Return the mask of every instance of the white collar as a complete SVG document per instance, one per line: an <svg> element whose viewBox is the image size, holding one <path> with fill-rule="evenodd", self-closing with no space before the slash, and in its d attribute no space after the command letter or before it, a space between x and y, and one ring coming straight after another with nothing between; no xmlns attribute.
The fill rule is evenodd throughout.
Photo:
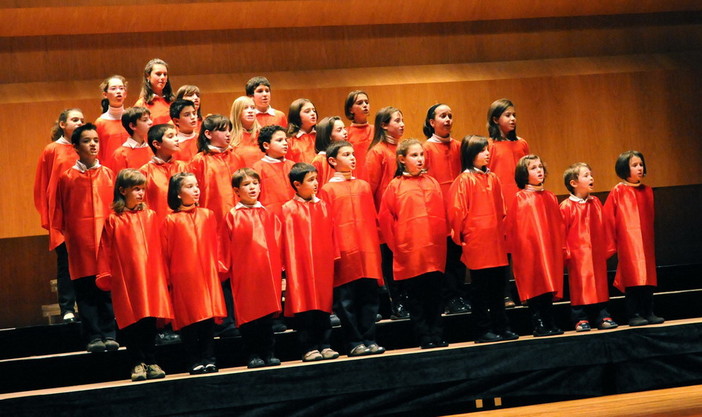
<svg viewBox="0 0 702 417"><path fill-rule="evenodd" d="M449 135L448 139L446 139L442 138L435 134L433 134L431 138L427 139L427 142L436 143L448 143L451 141L451 137Z"/></svg>
<svg viewBox="0 0 702 417"><path fill-rule="evenodd" d="M166 161L154 155L151 160L151 162L158 165L162 165L172 161L173 160L172 156L171 159L168 161Z"/></svg>
<svg viewBox="0 0 702 417"><path fill-rule="evenodd" d="M486 165L486 170L484 171L476 167L470 168L467 169L462 172L466 173L474 173L487 174L491 172L489 168Z"/></svg>
<svg viewBox="0 0 702 417"><path fill-rule="evenodd" d="M185 141L190 140L196 137L197 137L197 132L193 131L192 133L186 136L186 135L180 132L178 132L177 136L180 140Z"/></svg>
<svg viewBox="0 0 702 417"><path fill-rule="evenodd" d="M124 112L124 106L118 107L112 107L110 106L107 111L100 116L101 119L108 120L121 120L121 118Z"/></svg>
<svg viewBox="0 0 702 417"><path fill-rule="evenodd" d="M303 203L317 203L320 201L321 201L315 194L310 201L306 200L301 197L296 193L294 197L293 196L293 200Z"/></svg>
<svg viewBox="0 0 702 417"><path fill-rule="evenodd" d="M264 155L261 160L265 162L272 163L283 163L285 160L285 158L279 159L273 158L267 155Z"/></svg>
<svg viewBox="0 0 702 417"><path fill-rule="evenodd" d="M295 136L297 138L299 138L304 135L309 133L311 133L309 134L316 133L314 126L310 132L306 132L302 129L299 130Z"/></svg>
<svg viewBox="0 0 702 417"><path fill-rule="evenodd" d="M72 147L72 143L70 141L66 140L64 136L62 136L54 142L65 145L71 145Z"/></svg>
<svg viewBox="0 0 702 417"><path fill-rule="evenodd" d="M89 168L83 163L79 160L77 160L75 165L72 167L82 173L85 173L86 171L99 168L101 166L97 158L95 164L91 167Z"/></svg>
<svg viewBox="0 0 702 417"><path fill-rule="evenodd" d="M243 209L260 208L264 208L264 207L258 200L255 204L251 205L247 205L243 203L239 202L238 202L234 208L235 208L235 210Z"/></svg>
<svg viewBox="0 0 702 417"><path fill-rule="evenodd" d="M419 177L423 175L428 171L424 169L422 169L417 175L413 175L408 172L405 171L401 174L405 177Z"/></svg>
<svg viewBox="0 0 702 417"><path fill-rule="evenodd" d="M145 141L140 144L137 142L131 137L129 137L122 145L122 146L132 148L130 149L135 149L148 147L148 143Z"/></svg>
<svg viewBox="0 0 702 417"><path fill-rule="evenodd" d="M633 187L639 187L643 184L642 182L636 183L632 183L625 180L621 182L622 184Z"/></svg>
<svg viewBox="0 0 702 417"><path fill-rule="evenodd" d="M591 198L594 198L591 196L589 196L585 199L575 196L577 195L571 194L570 194L568 198L572 201L583 204L588 202Z"/></svg>
<svg viewBox="0 0 702 417"><path fill-rule="evenodd" d="M275 116L276 115L275 110L270 105L266 111L261 111L257 109L256 110L256 114L267 114L273 116Z"/></svg>
<svg viewBox="0 0 702 417"><path fill-rule="evenodd" d="M386 134L385 137L385 141L390 144L392 145L397 144L397 140L396 140L392 137Z"/></svg>
<svg viewBox="0 0 702 417"><path fill-rule="evenodd" d="M222 153L226 152L229 148L222 148L210 145L208 145L208 149L214 153Z"/></svg>
<svg viewBox="0 0 702 417"><path fill-rule="evenodd" d="M332 177L327 181L330 182L342 182L346 181L355 180L356 178L352 176L351 177L347 179L344 173L342 172L335 172Z"/></svg>
<svg viewBox="0 0 702 417"><path fill-rule="evenodd" d="M544 191L544 187L543 184L539 186L532 185L530 184L526 184L524 190L529 191L535 191L539 192Z"/></svg>
<svg viewBox="0 0 702 417"><path fill-rule="evenodd" d="M369 123L367 122L363 124L353 123L352 121L351 126L356 127L364 127L369 126Z"/></svg>

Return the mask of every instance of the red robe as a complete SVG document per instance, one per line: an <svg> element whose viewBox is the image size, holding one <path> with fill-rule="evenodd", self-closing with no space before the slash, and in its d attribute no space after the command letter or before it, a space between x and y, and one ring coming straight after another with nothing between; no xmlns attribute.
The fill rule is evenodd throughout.
<svg viewBox="0 0 702 417"><path fill-rule="evenodd" d="M252 167L254 163L260 160L265 154L260 150L257 139L257 135L252 134L251 132L244 131L240 143L233 151L241 158L244 167Z"/></svg>
<svg viewBox="0 0 702 417"><path fill-rule="evenodd" d="M353 173L356 178L368 181L368 177L366 167L366 161L368 149L374 134L374 126L370 124L361 125L353 124L347 127L348 136L348 140L353 146L356 159L356 168Z"/></svg>
<svg viewBox="0 0 702 417"><path fill-rule="evenodd" d="M568 255L566 262L569 274L570 299L572 305L586 305L607 302L609 298L607 271L607 251L609 244L604 226L602 204L598 198L591 196L586 200L574 199L572 196L561 203L560 208L565 225L566 247Z"/></svg>
<svg viewBox="0 0 702 417"><path fill-rule="evenodd" d="M231 183L231 178L235 171L243 166L239 158L230 148L222 152L212 151L208 153L198 153L192 160L189 165L190 172L194 173L197 179L200 190L200 196L199 205L213 211L219 228L222 224L224 217L231 209L234 205L235 201L235 197Z"/></svg>
<svg viewBox="0 0 702 417"><path fill-rule="evenodd" d="M74 147L64 139L59 139L58 141L48 144L42 152L37 164L34 186L34 203L36 208L40 215L41 221L41 226L49 231L49 242L50 250L60 245L64 240L63 236L60 231L60 226L56 227L52 226L56 205L56 191L59 178L63 173L74 165L79 158Z"/></svg>
<svg viewBox="0 0 702 417"><path fill-rule="evenodd" d="M62 174L59 179L56 194L56 207L53 221L51 226L64 235L69 261L69 269L71 280L95 275L99 272L97 263L99 244L105 221L109 214L113 195L114 173L108 168L100 165L82 172L74 166ZM54 249L57 245L49 248Z"/></svg>
<svg viewBox="0 0 702 417"><path fill-rule="evenodd" d="M179 140L179 151L175 153L173 157L176 159L181 160L186 162L190 162L198 152L198 138L197 133L194 137L187 139L180 135L178 136Z"/></svg>
<svg viewBox="0 0 702 417"><path fill-rule="evenodd" d="M111 161L109 166L115 173L119 173L120 170L128 168L138 169L150 161L153 155L152 151L149 146L137 147L132 147L124 144L112 153Z"/></svg>
<svg viewBox="0 0 702 417"><path fill-rule="evenodd" d="M516 184L515 177L515 171L516 165L520 158L530 153L528 143L523 139L519 138L516 141L504 140L499 141L491 140L489 146L490 158L488 168L496 174L500 180L502 185L502 189L506 207L509 209L514 198L519 189Z"/></svg>
<svg viewBox="0 0 702 417"><path fill-rule="evenodd" d="M229 271L234 302L235 318L238 326L271 314L281 313L282 281L281 277L282 267L280 246L281 242L281 224L277 216L260 205L252 207L239 204L225 216L223 227L220 233L220 258L224 273Z"/></svg>
<svg viewBox="0 0 702 417"><path fill-rule="evenodd" d="M361 278L370 278L377 279L382 286L381 259L377 234L378 221L369 184L363 180L355 179L346 180L337 176L323 186L320 192L320 198L328 204L334 220L334 235L336 236L341 258L336 263L334 274L334 287L339 286Z"/></svg>
<svg viewBox="0 0 702 417"><path fill-rule="evenodd" d="M162 124L166 124L171 123L170 112L170 103L166 101L163 97L155 96L151 104L145 103L144 98L139 98L133 107L144 107L149 109L151 118L153 122L153 125Z"/></svg>
<svg viewBox="0 0 702 417"><path fill-rule="evenodd" d="M313 131L309 133L304 133L300 134L302 131L297 134L289 138L288 139L288 152L285 158L297 162L311 163L316 155L315 149L316 131Z"/></svg>
<svg viewBox="0 0 702 417"><path fill-rule="evenodd" d="M463 173L455 180L448 193L448 215L454 242L462 247L461 261L470 269L474 270L498 267L508 265L504 223L505 213L500 181L494 173L474 170Z"/></svg>
<svg viewBox="0 0 702 417"><path fill-rule="evenodd" d="M227 316L226 307L218 274L218 259L217 224L213 213L209 209L194 207L189 210L171 213L165 218L162 229L162 247L168 281L171 287L171 297L175 318L173 328L177 330L185 326L211 318L220 319Z"/></svg>
<svg viewBox="0 0 702 417"><path fill-rule="evenodd" d="M433 177L439 182L446 206L446 208L449 204L448 193L454 180L462 173L460 155L460 143L452 138L447 142L439 141L438 137L433 137L424 142L423 146L425 153L425 160L427 173Z"/></svg>
<svg viewBox="0 0 702 417"><path fill-rule="evenodd" d="M318 177L319 187L321 187L329 181L334 175L335 171L327 161L326 152L320 152L313 158L312 165L317 169Z"/></svg>
<svg viewBox="0 0 702 417"><path fill-rule="evenodd" d="M424 174L416 176L405 175L394 178L388 186L382 200L379 216L380 228L388 246L393 253L393 271L395 280L409 279L427 273L437 271L444 272L447 253L447 230L446 213L439 184L433 177Z"/></svg>
<svg viewBox="0 0 702 417"><path fill-rule="evenodd" d="M269 112L261 112L257 111L256 118L261 127L271 125L278 125L284 128L287 128L288 124L287 116L281 111L269 108ZM271 110L274 114L273 116L269 113Z"/></svg>
<svg viewBox="0 0 702 417"><path fill-rule="evenodd" d="M283 204L292 198L296 194L290 183L288 175L295 162L286 159L282 161L271 158L266 156L254 164L252 168L261 176L261 192L258 200L268 209L279 215Z"/></svg>
<svg viewBox="0 0 702 417"><path fill-rule="evenodd" d="M137 211L126 210L121 214L112 213L107 219L100 244L98 284L101 288L111 291L114 312L118 327L122 329L146 317L172 319L173 315L163 262L160 238L160 226L155 211L146 209Z"/></svg>
<svg viewBox="0 0 702 417"><path fill-rule="evenodd" d="M615 186L610 193L604 206L604 213L606 226L618 253L618 264L614 282L614 286L623 292L627 287L638 286L657 286L657 280L654 238L654 202L652 189L645 185L633 186L621 183Z"/></svg>
<svg viewBox="0 0 702 417"><path fill-rule="evenodd" d="M111 164L111 158L115 151L129 138L129 134L124 128L120 119L106 119L101 116L95 122L100 143L98 155L98 159L105 165L117 172Z"/></svg>
<svg viewBox="0 0 702 417"><path fill-rule="evenodd" d="M285 315L290 316L307 311L318 310L331 313L333 300L334 266L338 251L334 238L332 216L325 202L317 198L313 201L305 202L297 197L284 204L282 208L284 262L286 269L286 290Z"/></svg>
<svg viewBox="0 0 702 417"><path fill-rule="evenodd" d="M549 191L538 191L522 190L517 193L507 214L506 223L506 231L508 248L512 254L513 270L520 298L524 301L546 293L553 293L556 300L562 298L563 290L563 270L565 246L564 235L565 231L557 200L554 194Z"/></svg>
<svg viewBox="0 0 702 417"><path fill-rule="evenodd" d="M376 210L379 210L383 195L388 185L393 178L397 169L396 154L397 145L383 141L377 144L367 152L365 166L368 179L373 194Z"/></svg>
<svg viewBox="0 0 702 417"><path fill-rule="evenodd" d="M140 171L145 175L147 179L144 200L148 207L156 212L160 224L167 214L171 212L167 200L168 187L170 179L174 174L187 171L187 163L172 158L168 163L157 159L153 159L141 167Z"/></svg>

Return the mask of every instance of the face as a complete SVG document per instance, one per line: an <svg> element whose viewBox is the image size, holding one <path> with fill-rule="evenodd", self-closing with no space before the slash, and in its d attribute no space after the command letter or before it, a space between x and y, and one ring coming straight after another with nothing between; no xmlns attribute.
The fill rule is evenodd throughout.
<svg viewBox="0 0 702 417"><path fill-rule="evenodd" d="M145 114L137 120L136 124L131 124L131 126L134 131L136 135L142 138L147 138L149 128L153 125L153 121L151 119L149 114Z"/></svg>
<svg viewBox="0 0 702 417"><path fill-rule="evenodd" d="M256 119L256 107L253 100L249 99L244 106L241 112L240 116L240 120L242 124L246 129L250 129Z"/></svg>
<svg viewBox="0 0 702 417"><path fill-rule="evenodd" d="M248 205L252 205L256 203L260 194L260 183L258 179L252 177L246 176L240 184L239 188L235 188L235 191L239 198L242 203Z"/></svg>
<svg viewBox="0 0 702 417"><path fill-rule="evenodd" d="M301 128L307 132L309 132L316 123L317 121L317 115L316 110L314 106L311 102L306 102L302 107L300 111L301 124Z"/></svg>
<svg viewBox="0 0 702 417"><path fill-rule="evenodd" d="M340 148L337 154L337 158L330 158L331 163L335 168L335 170L342 172L346 172L353 171L356 167L356 159L353 147L345 146Z"/></svg>
<svg viewBox="0 0 702 417"><path fill-rule="evenodd" d="M637 183L641 181L644 177L644 164L641 158L637 156L633 156L629 161L630 177L626 180L632 183Z"/></svg>
<svg viewBox="0 0 702 417"><path fill-rule="evenodd" d="M183 98L184 100L188 100L193 102L194 103L194 107L196 112L200 107L200 94L195 92L189 95L184 95Z"/></svg>
<svg viewBox="0 0 702 417"><path fill-rule="evenodd" d="M167 129L162 138L161 142L155 141L153 143L154 147L158 150L159 157L169 157L179 150L179 141L175 129Z"/></svg>
<svg viewBox="0 0 702 417"><path fill-rule="evenodd" d="M210 145L220 148L226 148L229 146L231 135L230 131L225 129L226 130L217 130L213 131L205 130L205 135L210 141Z"/></svg>
<svg viewBox="0 0 702 417"><path fill-rule="evenodd" d="M382 126L385 130L388 135L395 139L401 138L404 132L404 128L403 115L398 110L391 115L390 121Z"/></svg>
<svg viewBox="0 0 702 417"><path fill-rule="evenodd" d="M591 172L586 166L580 169L577 180L571 180L570 183L574 190L574 194L581 197L589 195L592 191L594 186L594 179Z"/></svg>
<svg viewBox="0 0 702 417"><path fill-rule="evenodd" d="M75 129L85 124L84 119L82 112L78 111L69 111L66 122L59 122L59 126L63 129L65 138L70 141L71 136Z"/></svg>
<svg viewBox="0 0 702 417"><path fill-rule="evenodd" d="M493 118L493 121L498 125L501 132L505 135L512 131L516 129L516 114L513 107L508 107L500 116L499 118Z"/></svg>
<svg viewBox="0 0 702 417"><path fill-rule="evenodd" d="M181 184L181 186L179 193L181 204L185 206L189 206L199 202L200 190L196 179L194 175L186 176Z"/></svg>
<svg viewBox="0 0 702 417"><path fill-rule="evenodd" d="M544 172L544 168L542 163L540 159L536 159L534 160L530 160L528 164L528 184L533 185L541 185L544 181L545 176Z"/></svg>
<svg viewBox="0 0 702 417"><path fill-rule="evenodd" d="M126 88L121 80L116 78L112 78L108 82L107 90L103 92L103 97L108 99L110 107L121 107L123 103L126 98Z"/></svg>
<svg viewBox="0 0 702 417"><path fill-rule="evenodd" d="M273 134L270 143L264 143L263 145L266 150L267 155L273 158L278 159L282 158L287 154L288 150L287 135L282 131L278 131Z"/></svg>
<svg viewBox="0 0 702 417"><path fill-rule="evenodd" d="M125 204L128 209L133 209L139 204L143 202L144 195L145 191L144 184L141 184L126 188L120 187L120 192L125 198Z"/></svg>
<svg viewBox="0 0 702 417"><path fill-rule="evenodd" d="M197 112L193 106L185 106L182 110L179 118L174 120L175 123L179 130L184 133L192 133L197 126Z"/></svg>
<svg viewBox="0 0 702 417"><path fill-rule="evenodd" d="M168 79L168 71L165 65L159 64L155 64L152 68L148 78L148 81L152 89L156 94L161 95L167 83Z"/></svg>
<svg viewBox="0 0 702 417"><path fill-rule="evenodd" d="M317 172L308 172L305 176L302 183L295 181L297 192L300 197L306 200L310 200L317 192L318 187Z"/></svg>
<svg viewBox="0 0 702 417"><path fill-rule="evenodd" d="M476 155L473 162L473 166L477 168L481 169L488 165L489 163L490 153L487 146L486 146Z"/></svg>
<svg viewBox="0 0 702 417"><path fill-rule="evenodd" d="M260 85L255 88L253 95L253 98L256 108L261 111L265 111L269 108L270 104L271 95L270 88L264 85Z"/></svg>
<svg viewBox="0 0 702 417"><path fill-rule="evenodd" d="M419 144L414 144L409 147L405 156L400 155L399 158L400 162L404 164L407 171L410 175L417 175L424 167L424 152L423 147Z"/></svg>
<svg viewBox="0 0 702 417"><path fill-rule="evenodd" d="M97 131L93 130L86 130L81 133L80 140L76 149L80 160L85 163L86 162L93 162L97 157L99 149L99 140L98 136Z"/></svg>
<svg viewBox="0 0 702 417"><path fill-rule="evenodd" d="M443 138L446 138L450 136L453 122L453 117L451 109L446 105L441 105L435 109L435 114L434 118L429 121L430 124L433 128L436 135Z"/></svg>
<svg viewBox="0 0 702 417"><path fill-rule="evenodd" d="M342 120L335 120L333 128L331 134L331 138L332 142L337 141L346 141L348 137L348 133Z"/></svg>
<svg viewBox="0 0 702 417"><path fill-rule="evenodd" d="M350 109L350 111L353 115L354 122L359 123L363 123L367 121L367 118L370 113L369 99L366 94L359 94Z"/></svg>

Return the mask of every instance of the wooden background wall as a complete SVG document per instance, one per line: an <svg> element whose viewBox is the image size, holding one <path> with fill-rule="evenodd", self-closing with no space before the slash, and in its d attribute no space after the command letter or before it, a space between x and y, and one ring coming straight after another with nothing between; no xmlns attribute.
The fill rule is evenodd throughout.
<svg viewBox="0 0 702 417"><path fill-rule="evenodd" d="M37 157L49 140L49 130L58 113L66 107L81 107L88 121L100 115L98 85L104 77L117 73L130 79L128 103L136 102L141 84L140 74L146 61L156 56L168 61L172 85L193 84L201 86L204 113L228 113L232 100L243 93L244 82L252 75L265 74L273 84L273 106L284 111L295 97L311 98L322 117L343 113L343 101L348 91L362 87L370 94L372 111L391 104L403 110L407 127L405 137L420 137L426 109L438 101L451 105L455 117L454 136L485 134L486 110L493 100L506 96L517 104L518 132L546 162L552 174L546 186L558 194L565 193L559 175L571 162L588 161L593 167L598 191L608 190L617 181L612 166L620 151L639 148L647 157L650 186L663 187L702 183L702 129L698 99L702 92L699 65L702 60L702 4L697 1L636 1L504 0L496 7L493 2L458 2L449 0L379 1L285 0L280 1L80 0L67 7L59 0L19 0L0 7L0 60L4 69L0 73L0 170L5 198L0 199L0 247L3 251L0 275L0 326L38 323L39 305L54 302L46 289L53 274L53 255L45 251L46 239L34 209L31 192ZM19 292L28 292L21 305L13 301Z"/></svg>

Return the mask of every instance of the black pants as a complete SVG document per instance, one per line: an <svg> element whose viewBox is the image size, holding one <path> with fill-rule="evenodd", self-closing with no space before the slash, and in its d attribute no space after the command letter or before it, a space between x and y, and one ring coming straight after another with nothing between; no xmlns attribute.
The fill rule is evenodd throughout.
<svg viewBox="0 0 702 417"><path fill-rule="evenodd" d="M651 286L634 286L625 288L625 296L627 308L627 312L629 319L638 316L645 318L653 315L653 296L655 287Z"/></svg>
<svg viewBox="0 0 702 417"><path fill-rule="evenodd" d="M62 316L68 312L75 312L76 296L73 283L70 278L68 256L65 242L56 247L55 251L57 256L57 290L58 302Z"/></svg>
<svg viewBox="0 0 702 417"><path fill-rule="evenodd" d="M185 326L180 330L183 343L189 359L191 366L199 364L215 363L214 352L214 319L210 318Z"/></svg>
<svg viewBox="0 0 702 417"><path fill-rule="evenodd" d="M553 293L545 293L527 300L527 303L532 314L532 319L535 325L537 320L541 319L547 328L551 328L555 327L553 312Z"/></svg>
<svg viewBox="0 0 702 417"><path fill-rule="evenodd" d="M445 267L445 278L442 287L442 298L444 302L460 297L466 297L465 281L466 275L466 267L460 260L462 253L462 247L458 245L449 237L447 239L447 255Z"/></svg>
<svg viewBox="0 0 702 417"><path fill-rule="evenodd" d="M157 332L156 323L156 318L150 317L146 317L128 326L121 330L122 342L126 347L132 366L142 363L149 365L155 364L155 347L154 340Z"/></svg>
<svg viewBox="0 0 702 417"><path fill-rule="evenodd" d="M584 305L571 305L571 321L575 324L584 320L591 321L591 320L598 324L604 319L611 316L607 310L607 302L604 303L599 303Z"/></svg>
<svg viewBox="0 0 702 417"><path fill-rule="evenodd" d="M350 350L361 344L369 345L375 343L376 331L376 326L375 322L378 311L378 282L374 279L362 278L334 288L334 311L340 319L345 340Z"/></svg>
<svg viewBox="0 0 702 417"><path fill-rule="evenodd" d="M381 260L381 267L385 285L388 291L391 302L394 305L402 301L403 295L402 287L400 282L394 280L393 265L393 253L386 244L380 244Z"/></svg>
<svg viewBox="0 0 702 417"><path fill-rule="evenodd" d="M231 282L228 278L227 280L221 283L222 290L224 298L227 311L227 316L223 318L222 323L216 325L215 331L218 335L227 332L231 331L236 328L234 316L233 296L231 286Z"/></svg>
<svg viewBox="0 0 702 417"><path fill-rule="evenodd" d="M115 338L116 328L110 293L99 289L95 283L96 276L89 276L73 280L79 312L81 318L83 334L89 342L98 339Z"/></svg>
<svg viewBox="0 0 702 417"><path fill-rule="evenodd" d="M313 350L322 350L330 347L331 324L329 319L330 313L318 310L312 310L295 314L296 328L301 349L303 354Z"/></svg>
<svg viewBox="0 0 702 417"><path fill-rule="evenodd" d="M241 324L239 327L246 351L250 357L255 355L264 358L273 356L274 341L273 324L273 314L271 314L249 322Z"/></svg>
<svg viewBox="0 0 702 417"><path fill-rule="evenodd" d="M505 315L504 294L505 277L508 271L508 266L498 267L474 270L470 270L471 277L472 281L471 285L472 291L472 312L479 335L491 331L497 334L503 333L508 327L506 313Z"/></svg>
<svg viewBox="0 0 702 417"><path fill-rule="evenodd" d="M442 309L440 293L442 284L441 281L443 273L439 272L431 272L402 281L408 297L407 304L410 315L410 320L413 325L414 331L420 345L432 342L436 343L442 340L442 333L443 331L441 317Z"/></svg>

